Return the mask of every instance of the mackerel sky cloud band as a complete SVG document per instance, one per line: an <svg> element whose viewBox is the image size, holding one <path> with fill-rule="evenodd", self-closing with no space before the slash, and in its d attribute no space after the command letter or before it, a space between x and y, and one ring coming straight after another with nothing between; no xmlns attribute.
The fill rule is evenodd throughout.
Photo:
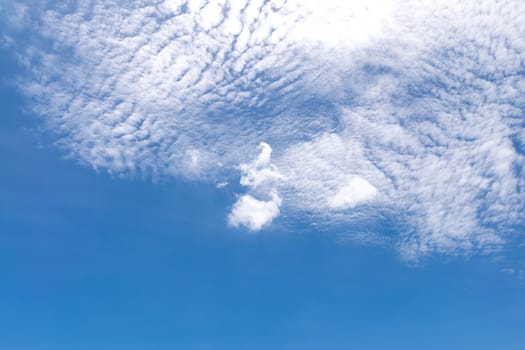
<svg viewBox="0 0 525 350"><path fill-rule="evenodd" d="M1 36L1 44L13 52L27 69L27 76L17 84L34 102L32 107L58 139L63 151L90 167L122 176L168 177L175 176L221 184L222 190L232 190L226 184L240 181L241 189L227 219L230 224L256 231L293 216L329 225L358 225L362 220L388 218L406 224L394 243L405 257L414 259L434 253L463 254L497 249L521 236L514 228L524 224L525 196L524 192L525 96L525 1L373 1L310 1L170 1L0 2L0 12L9 30ZM20 33L31 36L31 40L17 42Z"/></svg>

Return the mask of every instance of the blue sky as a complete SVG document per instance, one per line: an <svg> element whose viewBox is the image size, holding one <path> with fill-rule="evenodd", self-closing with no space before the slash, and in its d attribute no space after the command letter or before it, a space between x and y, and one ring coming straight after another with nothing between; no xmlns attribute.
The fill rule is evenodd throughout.
<svg viewBox="0 0 525 350"><path fill-rule="evenodd" d="M0 349L324 349L522 349L525 343L524 143L525 34L522 26L525 7L518 1L487 2L373 1L366 5L332 0L324 2L201 2L151 1L67 2L0 1L0 161Z"/></svg>

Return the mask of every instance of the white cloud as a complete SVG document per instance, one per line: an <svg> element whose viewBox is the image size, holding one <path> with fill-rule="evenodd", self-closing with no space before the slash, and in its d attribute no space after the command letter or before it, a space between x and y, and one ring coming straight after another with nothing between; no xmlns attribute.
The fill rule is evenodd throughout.
<svg viewBox="0 0 525 350"><path fill-rule="evenodd" d="M253 231L257 231L271 223L280 213L280 206L282 202L277 193L273 192L272 191L270 200L259 200L249 195L244 195L240 196L234 205L228 218L229 224L235 227L242 225Z"/></svg>
<svg viewBox="0 0 525 350"><path fill-rule="evenodd" d="M288 187L282 190L291 201L295 209L313 211L322 216L330 217L334 211L354 208L360 204L377 200L381 201L380 191L388 186L388 180L385 176L366 156L366 149L358 140L332 133L328 133L308 142L298 143L290 147L280 158L275 160L287 181Z"/></svg>
<svg viewBox="0 0 525 350"><path fill-rule="evenodd" d="M373 199L377 193L377 189L364 179L360 177L356 176L349 179L339 187L334 195L328 198L327 203L330 208L337 209L345 209L352 208L359 204L367 202Z"/></svg>
<svg viewBox="0 0 525 350"><path fill-rule="evenodd" d="M272 149L267 143L261 142L259 146L260 152L259 156L252 162L247 164L244 163L238 166L242 174L240 181L240 184L251 188L256 188L264 184L278 180L282 180L283 176L280 174L275 165L270 163Z"/></svg>
<svg viewBox="0 0 525 350"><path fill-rule="evenodd" d="M270 221L278 215L313 215L315 222L353 224L357 218L372 217L379 211L402 223L396 244L405 256L415 258L436 252L455 254L497 249L524 223L525 198L524 149L525 80L523 70L525 46L525 2L516 0L492 1L369 1L364 5L351 1L243 1L166 1L131 3L115 1L64 3L33 2L29 5L14 1L0 6L0 19L13 29L2 35L12 41L13 54L28 68L29 78L21 81L21 87L34 101L33 109L60 138L59 144L72 156L91 166L117 174L144 174L148 176L182 176L217 182L217 178L230 179L241 170L241 184L248 188L233 208L260 207ZM266 140L276 151L270 162L271 147L263 142L258 159L245 163L259 140ZM255 230L260 226L245 216L239 223Z"/></svg>
<svg viewBox="0 0 525 350"><path fill-rule="evenodd" d="M228 182L226 181L221 181L223 182L219 182L216 184L216 188L221 189L223 189L227 187L228 186Z"/></svg>
<svg viewBox="0 0 525 350"><path fill-rule="evenodd" d="M234 205L228 218L230 225L237 227L242 225L253 231L257 231L271 223L280 213L280 208L282 200L276 189L277 181L282 181L283 177L279 172L276 166L271 163L271 158L272 148L266 142L260 142L259 147L260 153L255 160L249 163L244 163L239 166L241 173L240 184L248 188L248 190L255 193L260 197L269 198L269 200L261 200L254 198L251 194L246 194L239 197Z"/></svg>

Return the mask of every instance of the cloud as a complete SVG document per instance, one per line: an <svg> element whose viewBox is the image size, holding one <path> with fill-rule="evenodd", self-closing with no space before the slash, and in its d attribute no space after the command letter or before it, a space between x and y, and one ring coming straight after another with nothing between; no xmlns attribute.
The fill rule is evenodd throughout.
<svg viewBox="0 0 525 350"><path fill-rule="evenodd" d="M283 177L278 171L275 165L270 163L272 148L267 143L261 142L259 146L260 152L259 156L252 162L247 164L240 164L239 168L242 174L240 181L240 184L254 189L271 182L284 179Z"/></svg>
<svg viewBox="0 0 525 350"><path fill-rule="evenodd" d="M280 213L280 206L282 202L277 193L273 192L271 194L271 199L266 201L257 199L249 195L244 195L240 196L234 205L231 212L228 217L229 224L235 227L242 225L253 231L257 231L271 223Z"/></svg>
<svg viewBox="0 0 525 350"><path fill-rule="evenodd" d="M327 203L330 208L335 209L345 209L352 208L359 204L372 200L377 195L377 189L364 179L360 177L351 177L337 189L337 192L332 196L328 198Z"/></svg>
<svg viewBox="0 0 525 350"><path fill-rule="evenodd" d="M226 181L222 181L224 182L219 182L216 184L216 188L220 189L224 189L225 188L228 186L228 182Z"/></svg>
<svg viewBox="0 0 525 350"><path fill-rule="evenodd" d="M271 223L280 213L280 208L282 201L276 188L277 182L283 180L283 176L279 172L276 166L271 163L271 158L272 148L266 142L260 142L259 147L260 153L255 160L249 163L245 163L238 165L241 172L240 184L248 188L249 191L255 193L260 197L269 198L269 200L258 200L248 193L239 197L234 205L228 218L229 224L235 227L242 225L253 231L257 231Z"/></svg>
<svg viewBox="0 0 525 350"><path fill-rule="evenodd" d="M492 1L370 1L363 5L348 1L147 1L130 3L116 0L84 2L12 2L0 6L0 16L13 53L27 69L27 79L20 77L20 87L34 101L32 108L58 137L58 144L71 156L96 169L127 176L179 176L213 182L232 181L240 174L247 193L240 196L231 213L247 213L243 208L263 208L258 224L282 215L349 228L364 218L398 224L395 245L406 258L416 259L433 253L468 254L497 249L522 233L515 229L524 223L524 211L525 79L523 69L525 54L525 2L516 0ZM243 214L239 224L255 230L263 228ZM247 162L258 143L262 152L256 160Z"/></svg>

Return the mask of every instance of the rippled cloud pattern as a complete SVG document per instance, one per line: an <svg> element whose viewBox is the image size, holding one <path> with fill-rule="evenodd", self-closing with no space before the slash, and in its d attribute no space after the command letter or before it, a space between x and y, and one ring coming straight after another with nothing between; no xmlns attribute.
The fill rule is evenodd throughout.
<svg viewBox="0 0 525 350"><path fill-rule="evenodd" d="M518 228L524 224L525 64L525 1L331 1L114 1L0 1L2 32L0 42L28 71L16 84L33 101L31 107L57 137L59 146L69 155L95 169L122 176L179 177L215 183L223 190L230 190L229 184L240 181L243 189L227 220L231 225L256 231L274 224L302 220L322 229L348 230L373 235L374 225L396 226L396 237L378 237L392 244L409 260L435 253L464 254L492 251L523 237Z"/></svg>

